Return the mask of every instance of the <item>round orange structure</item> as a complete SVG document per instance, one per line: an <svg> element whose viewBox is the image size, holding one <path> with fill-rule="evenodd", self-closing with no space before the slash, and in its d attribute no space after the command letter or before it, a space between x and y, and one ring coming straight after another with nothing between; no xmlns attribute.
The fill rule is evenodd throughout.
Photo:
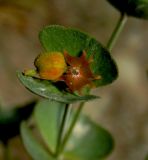
<svg viewBox="0 0 148 160"><path fill-rule="evenodd" d="M51 53L46 52L48 53L43 53L38 56L35 60L34 64L37 69L38 75L39 73L40 78L44 79L49 80L55 81L59 79L60 75L61 77L64 72L65 72L67 67L64 56L61 52L49 52Z"/></svg>

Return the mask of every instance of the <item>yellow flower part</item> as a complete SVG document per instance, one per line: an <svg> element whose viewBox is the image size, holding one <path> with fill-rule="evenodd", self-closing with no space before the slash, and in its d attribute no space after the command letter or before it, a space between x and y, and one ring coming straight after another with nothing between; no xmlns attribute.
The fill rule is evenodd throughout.
<svg viewBox="0 0 148 160"><path fill-rule="evenodd" d="M52 80L55 81L59 79L66 70L67 67L64 56L61 52L49 52L51 53L46 52L48 53L43 53L41 54L36 58L34 63L36 68L37 68L37 71L40 77L40 78L48 80Z"/></svg>

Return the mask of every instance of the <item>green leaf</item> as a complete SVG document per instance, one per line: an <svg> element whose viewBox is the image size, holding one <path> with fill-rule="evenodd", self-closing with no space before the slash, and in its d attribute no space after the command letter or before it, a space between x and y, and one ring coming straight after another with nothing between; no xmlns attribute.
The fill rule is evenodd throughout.
<svg viewBox="0 0 148 160"><path fill-rule="evenodd" d="M35 109L35 117L36 123L43 138L49 149L54 153L55 153L57 142L58 134L60 126L60 118L64 108L66 104L57 102L55 101L43 100L45 101L40 101L37 105Z"/></svg>
<svg viewBox="0 0 148 160"><path fill-rule="evenodd" d="M92 121L87 117L83 115L80 115L80 118L79 118L77 123L67 144L64 153L64 157L65 155L66 159L73 160L102 160L102 158L106 157L112 150L114 145L112 137L108 131L107 131Z"/></svg>
<svg viewBox="0 0 148 160"><path fill-rule="evenodd" d="M101 160L105 157L112 151L113 147L113 140L110 134L110 133L92 121L86 116L82 115L81 114L72 133L68 140L64 150L63 151L59 157L63 157L63 159L74 160ZM40 101L37 105L35 109L35 118L37 125L46 145L52 156L55 152L56 146L58 138L58 134L60 126L61 119L63 114L63 109L65 105L65 104L60 103L46 100L47 101ZM33 158L33 159L38 160L42 157L46 160L49 155L43 146L37 142L33 136L30 132L25 123L23 123L21 127L21 132L24 144L27 150ZM72 119L75 114L72 114L75 112L71 112L70 117L67 119L69 120L67 124L68 125L65 129L65 131ZM49 160L51 159L50 157Z"/></svg>
<svg viewBox="0 0 148 160"><path fill-rule="evenodd" d="M18 77L25 87L27 88L34 93L36 93L36 94L49 99L52 100L53 100L66 103L72 103L78 101L85 101L92 100L98 98L97 96L91 95L79 96L74 94L70 94L70 93L65 91L61 91L55 86L50 81L44 80L39 79L28 76L23 75L21 72L18 72Z"/></svg>
<svg viewBox="0 0 148 160"><path fill-rule="evenodd" d="M91 69L93 73L97 76L101 76L102 78L98 80L95 81L96 85L96 86L105 85L110 83L117 78L117 70L116 65L108 51L105 49L103 47L100 43L93 38L86 34L75 29L67 28L66 28L62 26L55 25L51 25L46 27L40 32L39 37L42 45L47 52L57 51L62 52L67 51L70 55L75 56L79 56L82 52L84 49L86 52L88 57L92 56L93 57L93 61L91 65Z"/></svg>
<svg viewBox="0 0 148 160"><path fill-rule="evenodd" d="M24 145L26 149L33 159L34 160L55 160L52 156L51 158L51 154L50 156L49 153L45 150L41 144L37 142L33 135L32 136L31 132L27 126L25 122L24 121L21 125L21 134L23 141Z"/></svg>
<svg viewBox="0 0 148 160"><path fill-rule="evenodd" d="M20 134L19 133L20 124L22 121L27 119L32 113L34 107L36 103L36 101L33 101L25 105L20 107L21 106L15 106L14 108L10 109L1 109L0 112L0 139L3 143L7 143L8 140Z"/></svg>
<svg viewBox="0 0 148 160"><path fill-rule="evenodd" d="M55 25L51 25L46 27L40 32L39 37L41 43L45 49L46 51L50 52L54 51L58 51L63 52L65 50L70 54L74 56L78 56L85 47L86 46L86 42L87 38L90 38L85 34L84 34L77 30L69 29L64 28L66 27Z"/></svg>
<svg viewBox="0 0 148 160"><path fill-rule="evenodd" d="M119 11L123 13L127 13L127 15L141 18L148 19L148 0L119 0L121 1L117 0L108 0L112 5L116 7Z"/></svg>

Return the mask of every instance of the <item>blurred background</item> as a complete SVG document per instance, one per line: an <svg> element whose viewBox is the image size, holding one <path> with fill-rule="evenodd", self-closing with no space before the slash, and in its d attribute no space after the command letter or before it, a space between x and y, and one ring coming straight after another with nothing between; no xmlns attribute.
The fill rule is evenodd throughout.
<svg viewBox="0 0 148 160"><path fill-rule="evenodd" d="M119 13L105 0L73 0L12 0L0 0L0 81L0 102L2 107L9 107L25 103L37 96L35 96L21 85L16 76L16 71L32 68L34 59L42 50L38 38L38 33L44 25L58 24L70 27L78 28L83 31L87 32L98 40L105 46L110 36L119 17ZM148 71L148 21L134 18L129 18L127 23L116 45L113 49L112 54L117 63L119 71L119 78L111 85L94 90L93 93L101 96L101 99L87 103L87 104L83 111L99 124L100 124L111 132L115 140L115 148L107 160L144 160L144 158L148 152ZM12 156L12 160L29 160L31 159L26 153L18 136L10 141L9 149ZM3 148L0 144L0 159L3 159L2 154Z"/></svg>

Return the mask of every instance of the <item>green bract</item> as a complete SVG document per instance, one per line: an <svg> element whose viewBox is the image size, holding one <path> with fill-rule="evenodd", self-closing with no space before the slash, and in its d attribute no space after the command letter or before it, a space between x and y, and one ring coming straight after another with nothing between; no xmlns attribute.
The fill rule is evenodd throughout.
<svg viewBox="0 0 148 160"><path fill-rule="evenodd" d="M18 77L25 87L36 94L48 99L60 102L68 103L72 103L78 101L86 101L98 98L97 96L91 95L77 96L79 95L72 94L68 92L62 91L64 90L59 90L57 86L55 86L52 82L45 80L43 80L27 76L24 75L20 72L18 72Z"/></svg>
<svg viewBox="0 0 148 160"><path fill-rule="evenodd" d="M125 13L130 16L138 17L141 18L148 19L148 0L108 0L111 4L115 6L120 12Z"/></svg>
<svg viewBox="0 0 148 160"><path fill-rule="evenodd" d="M93 81L96 87L103 85L105 85L110 83L117 78L117 70L116 65L111 56L106 49L104 49L102 45L93 38L84 33L74 29L66 28L62 26L55 25L51 25L51 26L46 27L40 32L39 36L41 43L45 50L45 53L53 53L51 54L58 52L64 53L64 51L68 52L70 56L80 56L84 50L86 52L86 56L87 58L91 57L92 58L92 62L90 63L90 67L93 74L97 77L97 76L102 78L101 79L97 79ZM96 98L96 97L97 96L87 95L87 89L83 89L83 94L79 95L73 93L69 93L69 91L58 86L54 83L55 82L45 80L37 79L32 77L26 76L18 72L18 76L21 81L28 89L37 94L46 98L57 101L61 102L70 103L77 101L85 101L90 100Z"/></svg>
<svg viewBox="0 0 148 160"><path fill-rule="evenodd" d="M79 56L82 52L84 50L86 51L87 57L93 56L93 61L91 67L93 74L97 75L102 77L103 78L95 81L96 86L105 85L110 83L117 78L117 69L115 64L108 51L105 49L103 47L98 41L86 34L75 29L67 28L66 28L62 26L55 25L51 25L51 26L46 27L40 32L39 37L42 45L47 52L51 52L56 51L62 52L67 51L70 55L75 56Z"/></svg>

